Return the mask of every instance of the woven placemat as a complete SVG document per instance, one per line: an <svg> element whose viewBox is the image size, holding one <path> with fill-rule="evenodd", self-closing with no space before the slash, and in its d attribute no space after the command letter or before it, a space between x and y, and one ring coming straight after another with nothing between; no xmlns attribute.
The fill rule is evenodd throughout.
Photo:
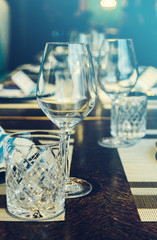
<svg viewBox="0 0 157 240"><path fill-rule="evenodd" d="M146 222L157 222L157 161L155 157L156 151L155 143L156 139L142 139L139 143L134 146L126 148L119 148L118 150L121 161L128 181L129 182L131 191L134 197L138 213L141 221Z"/></svg>

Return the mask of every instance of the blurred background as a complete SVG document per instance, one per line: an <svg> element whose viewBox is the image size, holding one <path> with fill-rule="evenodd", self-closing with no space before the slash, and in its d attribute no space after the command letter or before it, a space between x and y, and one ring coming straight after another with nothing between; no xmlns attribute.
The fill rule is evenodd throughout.
<svg viewBox="0 0 157 240"><path fill-rule="evenodd" d="M142 66L152 66L157 67L157 0L67 0L69 1L58 0L0 0L0 75L7 71L11 71L20 65L33 62L38 54L43 51L46 42L51 41L69 41L72 37L72 35L81 32L88 33L93 30L105 33L105 38L133 38L138 64Z"/></svg>

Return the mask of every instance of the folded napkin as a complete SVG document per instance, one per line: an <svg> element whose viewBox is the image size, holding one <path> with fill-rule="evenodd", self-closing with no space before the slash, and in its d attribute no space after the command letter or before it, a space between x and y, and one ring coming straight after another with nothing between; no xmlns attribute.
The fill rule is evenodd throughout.
<svg viewBox="0 0 157 240"><path fill-rule="evenodd" d="M10 98L22 98L30 96L35 96L36 88L36 84L24 71L20 70L16 70L12 72L7 76L7 77L3 79L3 81L0 85L0 97L6 97L6 96Z"/></svg>
<svg viewBox="0 0 157 240"><path fill-rule="evenodd" d="M147 68L146 69L139 77L137 82L135 86L135 90L144 92L148 93L148 91L151 91L154 90L152 89L157 90L155 89L154 88L157 83L157 69L154 67L151 66Z"/></svg>
<svg viewBox="0 0 157 240"><path fill-rule="evenodd" d="M2 127L0 125L0 171L4 170L5 164L4 163L3 148L3 140L6 135L7 135Z"/></svg>

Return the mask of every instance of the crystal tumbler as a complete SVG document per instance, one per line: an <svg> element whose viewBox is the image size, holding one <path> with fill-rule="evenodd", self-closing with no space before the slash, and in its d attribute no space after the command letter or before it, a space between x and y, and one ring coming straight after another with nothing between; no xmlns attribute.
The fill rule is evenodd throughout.
<svg viewBox="0 0 157 240"><path fill-rule="evenodd" d="M61 141L59 134L55 134L42 131L33 131L29 132L22 132L8 135L4 141L4 156L6 163L6 190L7 208L9 213L19 218L37 221L54 218L64 212L65 202L65 167L64 146L65 142L63 137Z"/></svg>
<svg viewBox="0 0 157 240"><path fill-rule="evenodd" d="M123 138L127 140L139 139L145 136L146 132L146 126L147 106L147 97L145 93L137 92L131 92L128 96L124 96L117 100L115 104L112 105L111 114L111 132L112 136L115 136L117 131L118 137ZM116 114L118 114L118 118L115 118ZM118 119L117 121L116 123L116 119Z"/></svg>

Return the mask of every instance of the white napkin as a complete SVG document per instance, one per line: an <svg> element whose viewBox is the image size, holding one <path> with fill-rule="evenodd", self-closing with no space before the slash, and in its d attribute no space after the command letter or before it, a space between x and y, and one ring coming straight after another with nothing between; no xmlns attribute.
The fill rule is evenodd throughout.
<svg viewBox="0 0 157 240"><path fill-rule="evenodd" d="M0 125L0 171L3 171L5 166L4 162L3 151L3 140L6 135L7 135L2 127Z"/></svg>
<svg viewBox="0 0 157 240"><path fill-rule="evenodd" d="M9 83L8 81L7 85L4 80L4 83L0 84L0 97L6 98L22 98L30 96L34 96L36 91L36 85L32 79L24 72L21 70L15 70L14 72L10 73L11 74L7 76L12 80L13 83Z"/></svg>

